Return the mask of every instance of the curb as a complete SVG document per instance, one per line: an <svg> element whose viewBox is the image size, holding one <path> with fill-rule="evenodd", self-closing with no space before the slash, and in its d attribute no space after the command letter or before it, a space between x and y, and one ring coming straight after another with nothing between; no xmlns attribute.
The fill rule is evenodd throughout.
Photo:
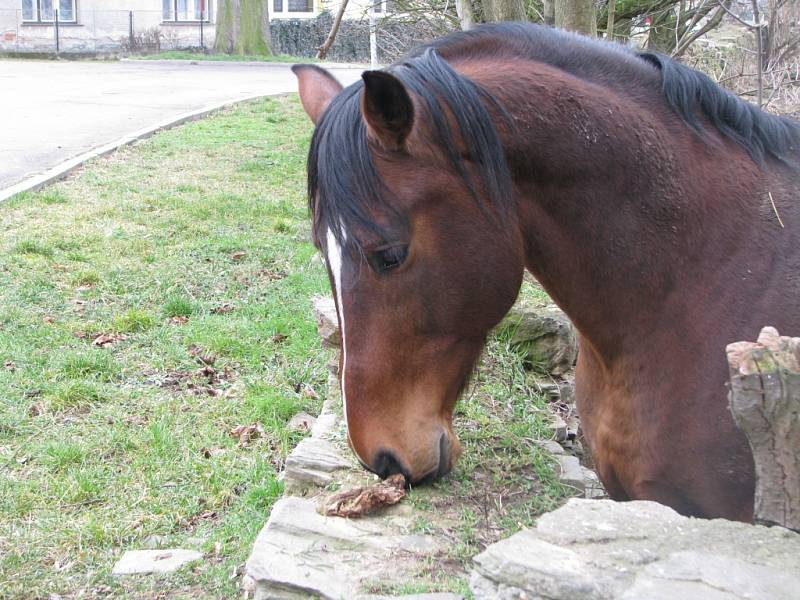
<svg viewBox="0 0 800 600"><path fill-rule="evenodd" d="M95 148L65 161L40 174L35 175L4 189L0 189L0 203L1 203L20 193L38 190L44 186L64 178L87 162L110 154L123 147L147 138L159 132L164 131L185 123L200 119L230 107L262 98L284 96L285 92L276 94L255 94L206 106L199 109L174 116L120 138L113 142Z"/></svg>
<svg viewBox="0 0 800 600"><path fill-rule="evenodd" d="M195 66L218 65L228 65L233 64L241 66L254 67L263 67L302 64L314 65L334 70L339 69L359 69L368 70L372 68L369 63L343 63L331 61L305 61L300 56L296 62L286 61L287 62L272 61L229 61L209 60L198 56L198 58L170 59L160 59L120 58L118 62L132 64L159 64L164 65L187 64L191 64ZM387 65L383 64L379 64L374 68L381 68Z"/></svg>

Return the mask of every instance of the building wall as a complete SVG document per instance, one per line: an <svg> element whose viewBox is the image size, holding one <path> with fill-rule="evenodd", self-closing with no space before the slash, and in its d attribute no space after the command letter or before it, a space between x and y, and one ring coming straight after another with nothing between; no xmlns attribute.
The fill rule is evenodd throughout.
<svg viewBox="0 0 800 600"><path fill-rule="evenodd" d="M371 10L378 0L349 0L345 11L344 18L349 19L369 19ZM321 10L327 10L335 15L339 9L342 0L317 0L321 6ZM385 15L387 0L380 0L381 4L382 12L376 13L378 17Z"/></svg>
<svg viewBox="0 0 800 600"><path fill-rule="evenodd" d="M201 28L199 22L164 22L162 18L162 0L77 0L77 23L60 23L58 30L58 51L66 53L102 54L165 50L183 48L198 48L201 44ZM21 0L0 0L0 52L10 52L51 53L56 51L55 28L53 24L26 23L22 21ZM203 43L207 47L213 46L214 34L214 14L215 2L208 1L211 6L210 22L203 23L202 32Z"/></svg>
<svg viewBox="0 0 800 600"><path fill-rule="evenodd" d="M67 54L122 54L174 49L199 48L201 44L207 48L213 46L216 0L206 0L211 10L209 22L203 24L202 31L199 22L164 22L162 18L162 0L77 0L77 23L60 23L58 30L58 51ZM56 49L55 27L51 24L27 23L22 21L21 0L0 0L0 52L33 53L54 53ZM309 12L289 12L289 0L278 0L284 9L280 12L271 11L270 19L313 18L326 9L335 15L342 0L309 0L313 10ZM368 19L371 8L376 0L349 0L345 15L347 19ZM383 11L379 16L385 14L387 0L381 0ZM270 8L275 7L275 0L270 0ZM131 40L131 11L133 36Z"/></svg>

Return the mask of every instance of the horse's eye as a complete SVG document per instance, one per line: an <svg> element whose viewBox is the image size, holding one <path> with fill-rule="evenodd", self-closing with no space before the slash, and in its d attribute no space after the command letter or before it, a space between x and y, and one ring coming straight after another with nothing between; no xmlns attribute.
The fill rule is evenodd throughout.
<svg viewBox="0 0 800 600"><path fill-rule="evenodd" d="M376 251L369 256L369 261L374 270L379 273L389 271L398 267L403 264L407 256L407 247L403 246L395 246Z"/></svg>

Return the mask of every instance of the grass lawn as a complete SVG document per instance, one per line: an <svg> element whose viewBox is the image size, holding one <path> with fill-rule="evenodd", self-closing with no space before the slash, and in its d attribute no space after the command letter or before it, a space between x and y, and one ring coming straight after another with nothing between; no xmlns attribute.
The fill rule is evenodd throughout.
<svg viewBox="0 0 800 600"><path fill-rule="evenodd" d="M305 198L305 155L312 129L294 96L247 103L209 118L171 130L91 164L69 180L0 204L0 585L0 598L96 597L135 598L240 598L240 568L282 487L277 478L285 457L300 437L284 426L301 409L316 414L325 393L327 351L321 349L311 311L311 296L328 292L328 280L311 244ZM491 538L530 523L542 510L553 508L565 495L533 440L547 435L543 401L528 388L518 359L501 337L493 339L473 388L459 409L458 424L466 451L457 470L443 482L460 506L452 559L466 561L485 539L487 488L524 490L493 518ZM122 551L148 547L182 547L202 550L207 559L169 576L114 579L109 572ZM234 427L260 423L265 434L244 444L229 434ZM424 491L412 495L411 502L426 503Z"/></svg>

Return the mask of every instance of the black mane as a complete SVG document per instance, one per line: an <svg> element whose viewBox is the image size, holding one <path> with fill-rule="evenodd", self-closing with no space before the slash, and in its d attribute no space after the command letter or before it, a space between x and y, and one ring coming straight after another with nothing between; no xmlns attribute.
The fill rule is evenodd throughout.
<svg viewBox="0 0 800 600"><path fill-rule="evenodd" d="M800 147L800 124L765 112L716 85L709 77L659 54L636 52L618 44L611 44L536 25L513 23L489 24L470 31L452 34L416 49L408 57L386 68L423 102L424 112L417 117L425 119L445 157L481 204L475 181L471 181L455 143L456 134L471 151L471 160L482 166L480 183L489 196L484 208L491 207L501 218L510 213L511 179L501 144L486 107L491 106L505 114L488 92L471 80L458 74L447 62L450 58L526 58L546 63L585 80L624 90L632 87L660 85L666 102L690 128L702 135L703 129L697 114L698 107L721 133L738 143L760 165L768 155L786 163ZM360 80L343 91L332 103L314 131L308 158L308 187L310 207L316 226L330 228L339 243L352 249L360 247L357 239L343 239L341 227L361 229L384 235L371 214L371 207L380 207L384 214L394 203L384 201L388 192L378 176L367 140L367 131L359 108L363 84ZM454 136L445 115L448 110L458 126ZM403 215L393 215L402 222Z"/></svg>
<svg viewBox="0 0 800 600"><path fill-rule="evenodd" d="M416 116L425 120L434 133L435 142L483 209L494 208L494 214L502 219L510 213L507 209L513 197L511 190L512 183L503 148L486 107L494 102L491 96L476 83L458 74L434 49L422 47L416 54L387 68L422 102L423 114ZM363 80L348 87L334 99L314 131L308 158L308 189L311 212L315 217L315 224L330 228L340 245L351 248L360 246L357 239L343 239L341 228L371 231L386 239L369 210L378 205L384 212L393 210L393 203L382 201L389 193L378 176L367 140L367 132L360 108ZM471 160L480 166L481 184L489 196L487 205L482 205L475 181L469 176L446 115L448 111L455 121L458 135L469 150ZM403 222L403 216L395 213L395 220Z"/></svg>

